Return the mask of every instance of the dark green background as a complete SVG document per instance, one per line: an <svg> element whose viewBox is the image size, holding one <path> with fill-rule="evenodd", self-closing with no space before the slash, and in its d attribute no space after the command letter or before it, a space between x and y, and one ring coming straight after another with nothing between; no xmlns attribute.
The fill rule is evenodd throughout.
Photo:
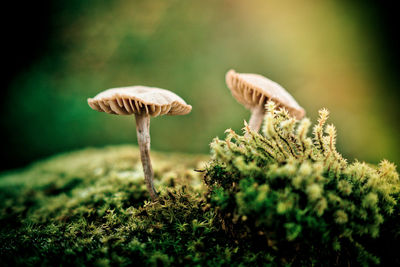
<svg viewBox="0 0 400 267"><path fill-rule="evenodd" d="M4 136L1 169L20 167L32 161L59 152L89 146L124 143L136 143L134 118L95 112L88 107L86 99L107 88L140 84L165 88L175 92L194 107L189 115L172 117L166 116L154 118L151 122L152 148L156 150L207 153L209 142L216 136L222 136L226 127L239 131L250 114L233 99L225 85L224 76L228 69L233 68L240 72L253 72L262 74L283 85L307 111L308 116L315 120L319 108L326 107L332 112L330 121L338 127L338 147L347 157L373 162L384 158L400 163L399 136L398 52L394 36L395 31L392 7L379 5L371 1L270 1L252 0L248 1L230 0L179 1L175 0L133 1L75 1L60 2L50 1L25 5L17 3L10 6L12 20L7 20L5 63L8 67L2 92L1 113L1 129Z"/></svg>

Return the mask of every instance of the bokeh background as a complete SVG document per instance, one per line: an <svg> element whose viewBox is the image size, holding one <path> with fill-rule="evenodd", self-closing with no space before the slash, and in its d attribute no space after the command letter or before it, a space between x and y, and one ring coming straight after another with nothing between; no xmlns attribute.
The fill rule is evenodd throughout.
<svg viewBox="0 0 400 267"><path fill-rule="evenodd" d="M166 116L154 118L151 122L152 149L163 151L177 151L193 153L208 153L210 140L216 136L224 137L224 129L231 128L239 132L250 113L232 98L225 84L224 75L231 67L240 72L250 72L262 74L283 85L306 110L309 117L316 120L318 108L325 107L331 111L330 122L338 126L338 147L346 157L376 163L383 157L400 164L399 59L395 8L387 2L371 1L341 1L221 0L184 1L180 0L53 1L52 0L10 3L2 12L11 16L2 19L4 43L6 47L3 51L3 82L1 100L1 130L2 134L1 169L17 168L49 155L83 147L136 142L135 124L133 116L114 116L93 111L88 107L86 99L107 88L140 84L165 88L174 91L194 107L189 115L172 117Z"/></svg>

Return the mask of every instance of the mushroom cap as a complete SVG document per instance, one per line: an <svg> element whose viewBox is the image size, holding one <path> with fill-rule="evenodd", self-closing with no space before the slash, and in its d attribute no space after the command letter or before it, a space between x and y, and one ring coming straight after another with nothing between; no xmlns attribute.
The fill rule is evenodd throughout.
<svg viewBox="0 0 400 267"><path fill-rule="evenodd" d="M128 87L124 87L108 89L98 94L93 98L89 98L88 103L91 108L95 110L112 114L122 115L139 114L147 114L153 117L160 115L183 115L188 113L191 111L192 107L185 102L182 98L170 91L154 87L140 86L132 86Z"/></svg>
<svg viewBox="0 0 400 267"><path fill-rule="evenodd" d="M226 75L226 82L232 94L238 102L245 106L246 108L251 110L258 106L264 106L268 100L273 100L278 106L282 106L288 110L290 114L300 120L305 115L305 111L285 89L277 83L261 75L245 73L237 73L233 70L229 70Z"/></svg>

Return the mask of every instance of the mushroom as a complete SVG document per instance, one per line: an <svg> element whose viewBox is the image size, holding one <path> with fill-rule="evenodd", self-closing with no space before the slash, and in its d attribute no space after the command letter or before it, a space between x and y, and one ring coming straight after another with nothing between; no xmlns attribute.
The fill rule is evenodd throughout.
<svg viewBox="0 0 400 267"><path fill-rule="evenodd" d="M286 108L290 114L298 119L303 118L305 114L304 110L296 101L282 86L261 75L244 73L237 73L233 70L229 70L226 75L226 82L232 94L238 102L245 106L247 109L251 110L251 115L249 123L249 127L254 131L258 132L261 126L265 112L265 105L268 100L272 100L279 106Z"/></svg>
<svg viewBox="0 0 400 267"><path fill-rule="evenodd" d="M113 88L104 91L98 94L93 98L88 98L88 103L91 108L98 111L119 115L135 115L136 123L137 136L144 173L145 181L151 197L154 202L158 196L153 183L154 174L151 163L150 156L150 136L149 132L150 126L150 116L155 117L161 115L183 115L189 113L192 107L186 103L183 99L170 91L163 89L153 87L139 86L133 86L129 87Z"/></svg>

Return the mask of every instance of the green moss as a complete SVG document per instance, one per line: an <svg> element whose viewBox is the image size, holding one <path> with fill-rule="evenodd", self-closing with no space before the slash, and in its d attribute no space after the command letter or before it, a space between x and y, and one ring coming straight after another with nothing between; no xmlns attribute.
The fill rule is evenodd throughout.
<svg viewBox="0 0 400 267"><path fill-rule="evenodd" d="M213 159L207 170L206 184L210 187L208 200L218 217L217 223L237 242L246 243L251 251L267 252L282 264L308 265L361 265L377 264L381 261L400 263L396 252L384 259L378 255L383 255L379 248L372 244L389 243L400 245L399 238L400 223L392 223L399 218L400 181L394 165L384 160L377 167L358 162L350 164L335 150L336 131L333 125L324 126L329 114L326 110L320 110L320 119L313 129L313 139L306 135L311 124L308 118L298 122L289 116L285 110L276 110L274 102L267 105L267 111L262 135L252 132L246 125L244 135L240 135L229 129L225 140L215 139L211 145ZM394 233L392 237L388 235L379 237L382 230Z"/></svg>
<svg viewBox="0 0 400 267"><path fill-rule="evenodd" d="M394 165L384 160L378 167L358 162L350 164L335 150L336 131L332 125L324 127L328 114L324 110L313 132L313 139L306 135L311 124L309 120L295 121L284 111L276 111L273 104L269 103L262 135L252 132L246 125L243 136L228 129L226 139L212 141L212 157L195 155L152 153L156 188L161 192L159 201L151 203L144 182L138 149L132 146L117 146L100 149L87 149L57 156L37 163L25 169L0 175L0 265L92 265L99 266L122 265L158 265L238 266L243 265L269 266L292 265L370 265L378 263L391 266L400 264L400 258L395 249L400 243L400 192L400 182Z"/></svg>
<svg viewBox="0 0 400 267"><path fill-rule="evenodd" d="M25 170L7 174L0 178L0 200L2 204L0 211L0 248L1 254L0 261L24 265L85 264L93 263L100 265L139 263L182 262L190 245L195 252L198 246L193 243L199 241L196 234L208 234L213 229L210 225L214 214L203 212L202 184L199 174L194 169L204 167L206 157L189 155L152 153L157 188L161 191L161 202L153 204L147 201L149 197L144 182L138 149L128 146L99 149L88 149L58 156L36 164Z"/></svg>

